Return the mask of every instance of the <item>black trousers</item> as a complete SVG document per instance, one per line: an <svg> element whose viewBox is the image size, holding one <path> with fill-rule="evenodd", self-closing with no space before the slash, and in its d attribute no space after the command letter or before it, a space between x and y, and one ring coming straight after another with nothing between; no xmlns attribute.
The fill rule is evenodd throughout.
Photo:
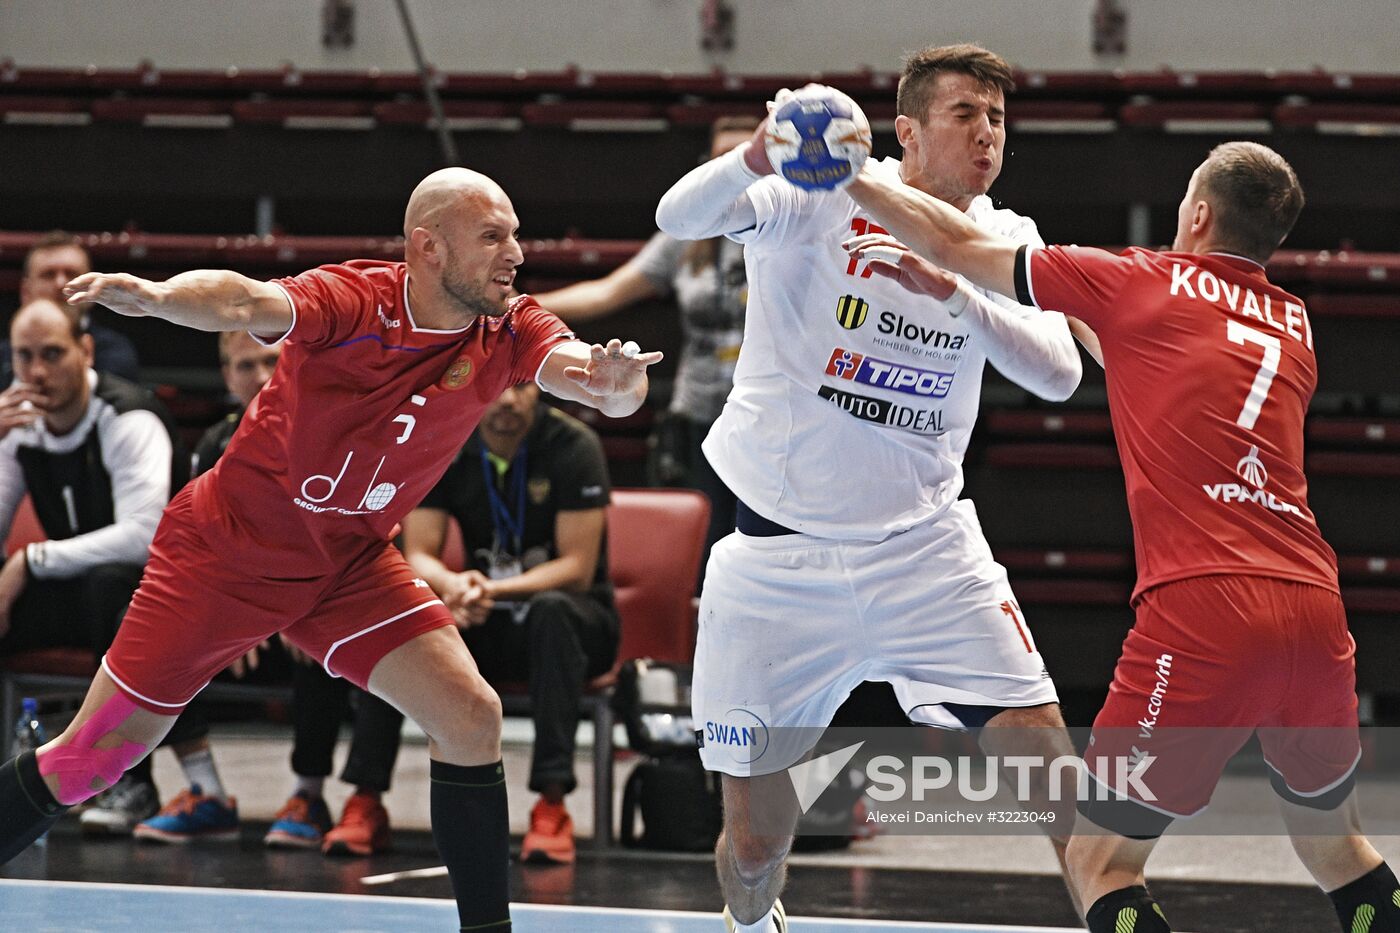
<svg viewBox="0 0 1400 933"><path fill-rule="evenodd" d="M11 629L0 642L0 656L36 649L63 647L88 650L100 658L111 645L130 601L140 581L143 569L139 564L101 564L76 577L52 580L30 578L11 611ZM160 745L173 745L207 736L209 729L207 718L196 702L184 710ZM135 778L151 782L151 764L149 755L129 771Z"/></svg>
<svg viewBox="0 0 1400 933"><path fill-rule="evenodd" d="M293 704L294 744L291 759L293 773L303 777L327 777L332 771L334 750L341 724L352 713L352 738L348 757L340 777L353 786L383 793L388 791L400 744L403 715L390 704L342 679L330 677L319 665L296 663L293 672Z"/></svg>
<svg viewBox="0 0 1400 933"><path fill-rule="evenodd" d="M498 689L513 682L527 681L535 732L529 788L539 793L552 784L562 785L566 794L578 784L574 774L575 735L579 716L579 700L589 680L608 671L616 659L620 622L611 600L585 594L546 590L529 599L526 617L518 624L509 610L494 610L483 624L463 631L463 636L485 679Z"/></svg>

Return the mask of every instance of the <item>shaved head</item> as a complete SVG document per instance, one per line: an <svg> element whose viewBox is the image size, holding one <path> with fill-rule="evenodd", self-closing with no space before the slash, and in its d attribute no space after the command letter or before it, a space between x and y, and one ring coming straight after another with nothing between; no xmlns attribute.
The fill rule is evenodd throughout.
<svg viewBox="0 0 1400 933"><path fill-rule="evenodd" d="M465 168L453 167L433 172L421 181L413 191L405 211L405 257L409 267L410 297L416 307L434 317L441 312L440 325L463 326L475 317L502 315L512 291L516 268L524 259L517 237L519 224L510 200L502 188L487 176Z"/></svg>
<svg viewBox="0 0 1400 933"><path fill-rule="evenodd" d="M409 238L416 227L433 227L440 223L444 213L454 208L469 209L476 204L488 203L496 198L506 199L505 193L498 184L484 174L461 167L450 167L433 172L422 180L412 192L405 212L404 237Z"/></svg>

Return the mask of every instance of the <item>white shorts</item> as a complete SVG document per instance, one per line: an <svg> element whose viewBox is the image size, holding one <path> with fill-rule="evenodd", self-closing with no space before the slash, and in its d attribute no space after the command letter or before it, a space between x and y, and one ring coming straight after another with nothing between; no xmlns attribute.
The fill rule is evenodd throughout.
<svg viewBox="0 0 1400 933"><path fill-rule="evenodd" d="M888 681L911 721L957 729L961 724L941 703L1022 708L1056 702L1058 697L1001 565L994 561L970 500L959 500L939 519L876 543L815 538L807 535L757 537L735 532L714 545L705 575L691 702L705 768L741 777L775 773L800 761L851 691L864 681Z"/></svg>

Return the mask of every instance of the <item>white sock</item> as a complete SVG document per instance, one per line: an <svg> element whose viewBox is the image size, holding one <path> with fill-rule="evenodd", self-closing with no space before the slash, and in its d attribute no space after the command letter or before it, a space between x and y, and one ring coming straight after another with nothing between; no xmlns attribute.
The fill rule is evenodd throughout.
<svg viewBox="0 0 1400 933"><path fill-rule="evenodd" d="M757 922L750 924L745 924L734 920L736 933L776 933L776 925L773 919L773 910L771 909Z"/></svg>
<svg viewBox="0 0 1400 933"><path fill-rule="evenodd" d="M311 800L322 799L325 778L318 776L304 776L298 774L294 794L300 794Z"/></svg>
<svg viewBox="0 0 1400 933"><path fill-rule="evenodd" d="M204 795L226 800L226 792L219 778L211 752L207 748L178 759L190 785L198 785Z"/></svg>

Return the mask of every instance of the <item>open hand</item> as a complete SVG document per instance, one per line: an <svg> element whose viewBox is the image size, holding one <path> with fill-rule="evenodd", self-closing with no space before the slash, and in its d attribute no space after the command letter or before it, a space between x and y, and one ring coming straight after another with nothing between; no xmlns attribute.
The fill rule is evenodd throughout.
<svg viewBox="0 0 1400 933"><path fill-rule="evenodd" d="M124 273L108 274L91 272L77 277L64 286L63 291L70 305L79 305L96 302L119 314L136 317L145 316L159 303L159 291L156 283Z"/></svg>
<svg viewBox="0 0 1400 933"><path fill-rule="evenodd" d="M867 263L872 272L897 280L907 291L933 297L939 300L947 300L955 293L958 283L957 276L941 268L909 250L903 243L885 234L865 234L845 241L842 245L852 256Z"/></svg>
<svg viewBox="0 0 1400 933"><path fill-rule="evenodd" d="M664 359L661 351L641 352L635 343L629 341L625 349L621 341L615 338L604 345L592 344L589 362L584 367L572 366L564 368L563 373L589 396L594 407L611 416L624 416L636 410L644 400L647 387L646 368Z"/></svg>

